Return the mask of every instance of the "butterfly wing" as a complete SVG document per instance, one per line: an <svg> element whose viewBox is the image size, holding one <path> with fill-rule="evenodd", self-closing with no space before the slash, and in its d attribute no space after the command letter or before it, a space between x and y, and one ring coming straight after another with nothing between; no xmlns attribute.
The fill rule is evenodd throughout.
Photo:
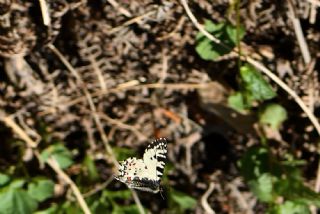
<svg viewBox="0 0 320 214"><path fill-rule="evenodd" d="M130 158L129 158L124 161L120 163L119 167L119 171L118 176L114 177L118 180L126 184L130 187L131 187L132 181L137 179L138 178L147 176L145 169L146 168L145 164L142 159Z"/></svg>
<svg viewBox="0 0 320 214"><path fill-rule="evenodd" d="M147 168L148 174L148 178L153 180L159 182L162 176L165 164L167 152L167 140L164 138L160 138L151 142L146 149L143 156L143 161L145 164Z"/></svg>
<svg viewBox="0 0 320 214"><path fill-rule="evenodd" d="M167 151L167 142L165 138L161 138L156 140L155 140L147 147L143 156L143 159L129 158L122 162L119 167L119 175L115 178L120 181L126 184L129 188L156 193L159 192L160 179L161 179L163 173Z"/></svg>

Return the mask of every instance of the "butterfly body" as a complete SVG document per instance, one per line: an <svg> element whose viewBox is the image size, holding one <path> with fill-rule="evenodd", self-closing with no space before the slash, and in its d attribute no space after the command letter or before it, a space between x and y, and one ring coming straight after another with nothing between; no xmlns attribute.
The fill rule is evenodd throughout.
<svg viewBox="0 0 320 214"><path fill-rule="evenodd" d="M119 175L114 178L126 184L129 188L134 189L150 192L156 193L160 191L160 182L164 169L167 151L167 142L165 138L160 138L151 142L146 149L143 156L143 159L129 158L124 161L120 162L119 171Z"/></svg>

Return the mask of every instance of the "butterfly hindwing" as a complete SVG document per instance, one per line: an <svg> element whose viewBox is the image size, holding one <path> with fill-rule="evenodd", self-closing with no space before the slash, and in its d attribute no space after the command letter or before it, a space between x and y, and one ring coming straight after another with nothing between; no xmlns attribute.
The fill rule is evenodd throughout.
<svg viewBox="0 0 320 214"><path fill-rule="evenodd" d="M116 179L126 184L130 188L146 191L153 192L155 193L159 191L160 184L160 180L162 176L165 164L166 157L167 151L167 142L165 138L160 138L151 142L146 149L143 156L143 159L129 158L124 161L120 163L119 170L119 174Z"/></svg>

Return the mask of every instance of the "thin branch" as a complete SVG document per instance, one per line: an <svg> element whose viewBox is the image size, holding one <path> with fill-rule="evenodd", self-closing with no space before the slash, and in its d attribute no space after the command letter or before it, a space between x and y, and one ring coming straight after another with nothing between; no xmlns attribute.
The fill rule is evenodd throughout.
<svg viewBox="0 0 320 214"><path fill-rule="evenodd" d="M207 200L208 200L208 198L214 189L215 186L213 182L210 182L208 190L202 195L201 200L201 204L203 208L204 209L206 214L215 214L215 212L210 206Z"/></svg>
<svg viewBox="0 0 320 214"><path fill-rule="evenodd" d="M46 46L55 54L56 54L61 61L67 68L78 81L81 81L81 79L77 72L73 67L63 55L53 44L50 43Z"/></svg>
<svg viewBox="0 0 320 214"><path fill-rule="evenodd" d="M104 79L101 69L100 69L95 57L90 53L89 54L88 58L90 62L90 63L92 66L93 70L95 73L100 84L101 89L103 90L107 90L107 85Z"/></svg>
<svg viewBox="0 0 320 214"><path fill-rule="evenodd" d="M307 0L308 2L318 7L320 7L320 1L318 0Z"/></svg>
<svg viewBox="0 0 320 214"><path fill-rule="evenodd" d="M157 37L156 39L159 41L163 41L172 37L181 29L183 25L186 20L185 16L183 16L179 19L178 23L174 29L170 32L162 36Z"/></svg>
<svg viewBox="0 0 320 214"><path fill-rule="evenodd" d="M117 32L123 28L133 24L136 23L140 22L142 19L147 17L151 15L157 13L155 12L157 11L153 10L151 11L150 11L139 16L133 18L129 20L118 26L108 30L107 31L108 34L112 34Z"/></svg>
<svg viewBox="0 0 320 214"><path fill-rule="evenodd" d="M132 193L134 199L138 207L140 214L145 214L144 208L143 207L137 194L135 190L131 189L130 189Z"/></svg>
<svg viewBox="0 0 320 214"><path fill-rule="evenodd" d="M163 83L167 77L168 73L167 75L168 71L168 58L166 54L165 53L164 49L162 49L162 67L159 80L158 79L158 83Z"/></svg>
<svg viewBox="0 0 320 214"><path fill-rule="evenodd" d="M83 193L83 197L86 198L91 196L97 193L98 192L102 191L102 190L106 189L106 188L114 179L114 177L112 176L110 176L109 179L108 179L104 182L103 183L98 185L93 189L85 193Z"/></svg>
<svg viewBox="0 0 320 214"><path fill-rule="evenodd" d="M316 5L311 3L310 10L309 19L309 23L313 25L314 23L315 25L317 14L317 9L318 7Z"/></svg>
<svg viewBox="0 0 320 214"><path fill-rule="evenodd" d="M241 192L239 190L235 184L231 183L228 184L228 185L230 189L233 194L237 199L237 201L239 205L241 208L246 210L245 214L252 214L254 213L251 206L248 203Z"/></svg>
<svg viewBox="0 0 320 214"><path fill-rule="evenodd" d="M77 199L78 202L85 214L91 214L91 212L84 199L80 191L73 181L71 179L59 166L59 165L55 159L51 157L47 161L48 165L55 171L57 175L61 177L70 187L74 194Z"/></svg>
<svg viewBox="0 0 320 214"><path fill-rule="evenodd" d="M122 14L126 16L127 17L131 17L132 15L131 13L120 5L119 4L119 3L114 0L107 0L110 4Z"/></svg>
<svg viewBox="0 0 320 214"><path fill-rule="evenodd" d="M301 26L300 21L296 16L294 9L294 7L291 1L292 0L288 0L289 13L289 17L291 20L293 24L294 29L297 39L302 55L304 60L305 64L309 64L311 60L311 57L308 46L303 33Z"/></svg>
<svg viewBox="0 0 320 214"><path fill-rule="evenodd" d="M102 91L100 90L91 94L93 98L94 97L98 97L107 95L111 93L115 93L123 91L135 90L148 89L161 89L182 90L191 90L202 89L210 87L213 82L201 83L161 83L143 84L139 84L139 82L133 81L129 81L130 84L122 83L124 84L119 84L117 87L108 89L107 91ZM77 104L86 100L86 96L83 96L67 102L61 104L65 106L65 107L69 107ZM41 112L41 115L45 115L50 113L53 111L49 109L45 111Z"/></svg>
<svg viewBox="0 0 320 214"><path fill-rule="evenodd" d="M46 0L38 0L40 5L41 12L43 21L43 24L46 26L50 26L51 22L49 13L48 6Z"/></svg>
<svg viewBox="0 0 320 214"><path fill-rule="evenodd" d="M23 129L9 116L7 116L1 115L0 120L2 120L5 124L6 126L10 127L13 131L15 133L23 140L25 141L28 147L35 148L37 147L37 143L31 139Z"/></svg>
<svg viewBox="0 0 320 214"><path fill-rule="evenodd" d="M319 160L317 172L317 177L315 187L315 188L318 193L320 189L320 162Z"/></svg>
<svg viewBox="0 0 320 214"><path fill-rule="evenodd" d="M123 87L125 86L120 85L114 88L108 90L107 92L99 91L92 93L93 96L96 97L103 95L105 95L111 93L116 93L122 91L132 90L151 89L165 89L163 88L174 90L187 90L202 89L208 87L210 87L210 82L206 83L154 83L148 84L130 85Z"/></svg>
<svg viewBox="0 0 320 214"><path fill-rule="evenodd" d="M94 131L91 126L91 120L87 119L84 119L83 122L84 129L85 129L87 134L88 140L89 146L90 144L90 149L91 151L95 151L97 147L96 143L94 139Z"/></svg>
<svg viewBox="0 0 320 214"><path fill-rule="evenodd" d="M141 132L138 129L131 125L126 124L120 121L121 120L114 119L103 113L98 113L101 118L105 120L112 125L114 125L118 127L119 128L129 130L133 132L140 140L147 140L148 138Z"/></svg>

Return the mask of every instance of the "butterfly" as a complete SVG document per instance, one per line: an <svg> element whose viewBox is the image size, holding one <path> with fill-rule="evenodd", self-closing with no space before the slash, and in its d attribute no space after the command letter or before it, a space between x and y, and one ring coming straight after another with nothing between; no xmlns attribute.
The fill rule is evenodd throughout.
<svg viewBox="0 0 320 214"><path fill-rule="evenodd" d="M156 193L160 192L160 181L164 170L167 152L167 142L166 138L160 138L151 142L147 147L144 152L143 159L136 159L135 157L131 157L125 160L120 162L118 175L114 178L126 184L129 188L144 191Z"/></svg>

